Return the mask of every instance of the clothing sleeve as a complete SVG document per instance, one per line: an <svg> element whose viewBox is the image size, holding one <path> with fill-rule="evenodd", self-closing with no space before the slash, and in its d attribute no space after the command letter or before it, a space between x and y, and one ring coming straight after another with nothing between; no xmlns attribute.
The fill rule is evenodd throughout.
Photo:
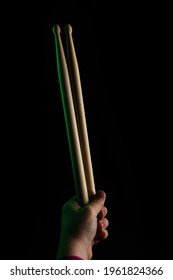
<svg viewBox="0 0 173 280"><path fill-rule="evenodd" d="M59 259L61 260L84 260L84 259L78 256L65 256L61 258Z"/></svg>

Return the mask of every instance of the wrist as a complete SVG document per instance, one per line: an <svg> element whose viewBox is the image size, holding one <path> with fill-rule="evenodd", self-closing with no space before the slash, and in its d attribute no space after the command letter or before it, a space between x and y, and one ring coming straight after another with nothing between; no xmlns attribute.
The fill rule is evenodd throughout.
<svg viewBox="0 0 173 280"><path fill-rule="evenodd" d="M60 242L58 252L58 259L62 259L65 257L72 256L76 256L82 259L86 260L90 260L92 257L92 249L90 245L88 245L84 244L81 240L70 239L72 240L61 241L60 239Z"/></svg>

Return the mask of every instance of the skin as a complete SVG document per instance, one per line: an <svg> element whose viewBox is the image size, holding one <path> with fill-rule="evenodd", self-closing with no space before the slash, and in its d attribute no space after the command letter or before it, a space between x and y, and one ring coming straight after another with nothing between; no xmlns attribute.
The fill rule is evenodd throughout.
<svg viewBox="0 0 173 280"><path fill-rule="evenodd" d="M99 242L102 241L108 237L108 233L107 228L109 223L106 217L107 213L107 208L103 205L105 204L106 196L105 192L101 190L94 195L91 200L86 206L82 207L78 204L76 196L75 196L64 205L62 211L62 219L61 226L60 239L57 259L61 259L65 256L76 256L80 257L85 260L89 260L92 259L92 247Z"/></svg>

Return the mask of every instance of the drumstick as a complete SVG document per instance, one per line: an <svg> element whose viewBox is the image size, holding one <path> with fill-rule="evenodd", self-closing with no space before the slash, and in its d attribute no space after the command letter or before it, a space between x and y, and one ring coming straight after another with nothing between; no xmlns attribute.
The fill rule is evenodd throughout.
<svg viewBox="0 0 173 280"><path fill-rule="evenodd" d="M52 28L55 35L56 56L58 76L60 87L62 101L65 120L66 127L71 159L74 178L77 196L79 202L81 206L86 205L89 201L87 187L85 175L83 162L79 139L77 126L74 107L73 102L71 87L66 60L60 35L61 31L60 26L56 25Z"/></svg>
<svg viewBox="0 0 173 280"><path fill-rule="evenodd" d="M89 199L92 195L96 194L95 193L95 186L93 172L91 157L89 142L87 128L85 113L81 84L80 75L77 59L74 45L72 35L72 29L71 25L67 24L64 29L65 30L67 47L67 62L69 67L69 71L71 80L71 85L74 105L78 130L81 149L84 167L84 169L86 181Z"/></svg>

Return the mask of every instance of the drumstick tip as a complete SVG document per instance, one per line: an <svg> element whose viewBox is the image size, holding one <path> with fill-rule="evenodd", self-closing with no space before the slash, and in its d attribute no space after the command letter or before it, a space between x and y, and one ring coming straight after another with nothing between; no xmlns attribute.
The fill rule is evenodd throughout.
<svg viewBox="0 0 173 280"><path fill-rule="evenodd" d="M72 34L72 28L70 24L67 24L64 28L65 33L68 34Z"/></svg>
<svg viewBox="0 0 173 280"><path fill-rule="evenodd" d="M56 36L56 34L60 34L61 32L60 26L57 24L56 23L53 27L53 32Z"/></svg>

